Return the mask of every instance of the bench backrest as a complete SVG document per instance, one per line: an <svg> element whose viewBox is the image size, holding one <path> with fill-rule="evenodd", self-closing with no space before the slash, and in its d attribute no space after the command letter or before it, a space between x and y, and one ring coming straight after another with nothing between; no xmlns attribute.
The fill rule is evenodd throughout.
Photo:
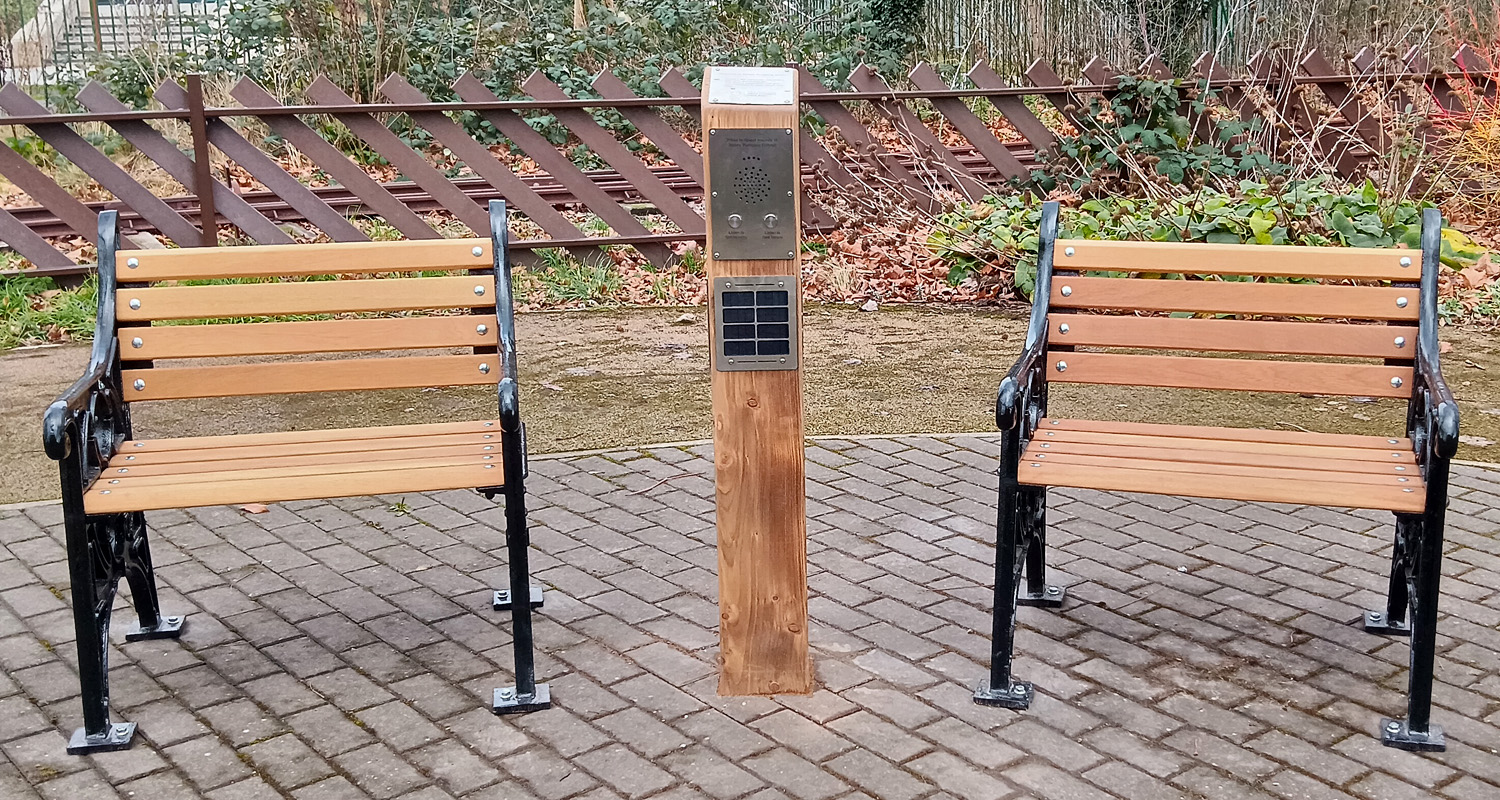
<svg viewBox="0 0 1500 800"><path fill-rule="evenodd" d="M1204 389L1404 398L1411 396L1422 306L1427 302L1435 313L1436 255L1416 250L1055 239L1052 247L1050 277L1039 268L1038 293L1046 292L1045 319L1047 381ZM1191 355L1153 353L1187 350ZM1234 357L1201 355L1233 352Z"/></svg>
<svg viewBox="0 0 1500 800"><path fill-rule="evenodd" d="M114 287L117 346L122 365L123 399L133 401L291 393L495 384L507 373L498 356L503 328L512 331L509 265L504 246L494 238L133 251L116 255L101 245L101 293ZM503 243L505 218L503 205L491 212ZM193 363L192 359L245 359L237 363ZM292 360L267 360L256 356L314 356ZM381 351L403 351L373 358Z"/></svg>

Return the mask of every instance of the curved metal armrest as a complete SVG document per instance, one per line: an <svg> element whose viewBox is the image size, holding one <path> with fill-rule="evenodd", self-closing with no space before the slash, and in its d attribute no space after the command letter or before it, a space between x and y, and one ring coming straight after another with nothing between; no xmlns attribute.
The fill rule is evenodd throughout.
<svg viewBox="0 0 1500 800"><path fill-rule="evenodd" d="M61 460L69 456L70 442L67 433L69 415L85 409L101 382L109 377L109 362L91 364L89 370L49 405L43 416L43 443L46 454L54 460Z"/></svg>
<svg viewBox="0 0 1500 800"><path fill-rule="evenodd" d="M1451 458L1456 454L1459 434L1459 417L1458 408L1451 390L1442 376L1439 365L1425 361L1418 370L1417 379L1424 388L1425 412L1431 426L1430 436L1434 453L1443 458Z"/></svg>
<svg viewBox="0 0 1500 800"><path fill-rule="evenodd" d="M1020 404L1030 388L1030 383L1038 372L1037 367L1043 359L1046 349L1046 339L1038 339L1023 351L1015 364L999 384L996 403L996 422L998 430L1007 431L1016 427L1020 420Z"/></svg>

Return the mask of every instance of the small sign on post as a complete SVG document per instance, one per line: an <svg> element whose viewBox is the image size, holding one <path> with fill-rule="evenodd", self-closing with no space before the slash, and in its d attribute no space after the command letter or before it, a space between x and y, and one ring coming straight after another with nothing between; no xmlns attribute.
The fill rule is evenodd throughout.
<svg viewBox="0 0 1500 800"><path fill-rule="evenodd" d="M710 336L713 352L712 373L720 592L720 695L759 695L812 692L813 672L808 650L805 475L800 347L801 307L797 73L793 69L711 67L705 76L703 118L707 180L708 274L712 289Z"/></svg>

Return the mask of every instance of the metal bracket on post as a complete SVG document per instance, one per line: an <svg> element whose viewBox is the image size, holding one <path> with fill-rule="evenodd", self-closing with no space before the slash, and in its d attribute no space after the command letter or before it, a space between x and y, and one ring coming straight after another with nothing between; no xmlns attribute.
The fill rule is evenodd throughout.
<svg viewBox="0 0 1500 800"><path fill-rule="evenodd" d="M164 639L179 639L185 623L185 616L166 616L159 618L158 623L155 627L148 629L142 628L139 623L135 624L126 632L125 637L127 642Z"/></svg>
<svg viewBox="0 0 1500 800"><path fill-rule="evenodd" d="M136 723L130 722L113 723L102 736L89 736L83 728L76 729L70 739L66 750L69 755L78 755L126 750L130 748L137 729Z"/></svg>
<svg viewBox="0 0 1500 800"><path fill-rule="evenodd" d="M973 695L975 703L982 705L1020 710L1028 709L1033 699L1033 683L1012 680L1009 684L998 689L992 687L990 677L984 677L980 682Z"/></svg>
<svg viewBox="0 0 1500 800"><path fill-rule="evenodd" d="M493 592L493 609L497 611L507 611L511 609L511 591L507 589L500 589ZM542 608L544 604L544 587L532 585L530 589L530 605L532 609Z"/></svg>
<svg viewBox="0 0 1500 800"><path fill-rule="evenodd" d="M1032 593L1024 590L1018 593L1016 605L1034 607L1057 608L1062 606L1066 596L1065 588L1055 585L1047 585L1042 593Z"/></svg>
<svg viewBox="0 0 1500 800"><path fill-rule="evenodd" d="M1410 636L1411 632L1409 621L1391 622L1385 611L1373 610L1365 611L1363 622L1363 627L1366 632L1376 634L1387 635Z"/></svg>
<svg viewBox="0 0 1500 800"><path fill-rule="evenodd" d="M1440 752L1446 749L1445 735L1441 726L1430 723L1426 732L1417 732L1410 730L1407 721L1381 718L1381 738L1384 745L1404 750L1423 752Z"/></svg>

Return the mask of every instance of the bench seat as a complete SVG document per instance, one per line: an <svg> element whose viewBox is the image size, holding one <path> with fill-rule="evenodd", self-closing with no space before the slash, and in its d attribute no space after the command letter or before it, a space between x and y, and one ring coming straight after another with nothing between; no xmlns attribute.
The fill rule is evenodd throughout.
<svg viewBox="0 0 1500 800"><path fill-rule="evenodd" d="M84 508L90 515L215 505L312 499L503 486L499 421L481 421L124 441L97 481L84 495Z"/></svg>
<svg viewBox="0 0 1500 800"><path fill-rule="evenodd" d="M1126 422L1044 418L1023 452L1018 480L1021 484L1306 505L1316 505L1420 513L1425 506L1425 487L1409 438Z"/></svg>

